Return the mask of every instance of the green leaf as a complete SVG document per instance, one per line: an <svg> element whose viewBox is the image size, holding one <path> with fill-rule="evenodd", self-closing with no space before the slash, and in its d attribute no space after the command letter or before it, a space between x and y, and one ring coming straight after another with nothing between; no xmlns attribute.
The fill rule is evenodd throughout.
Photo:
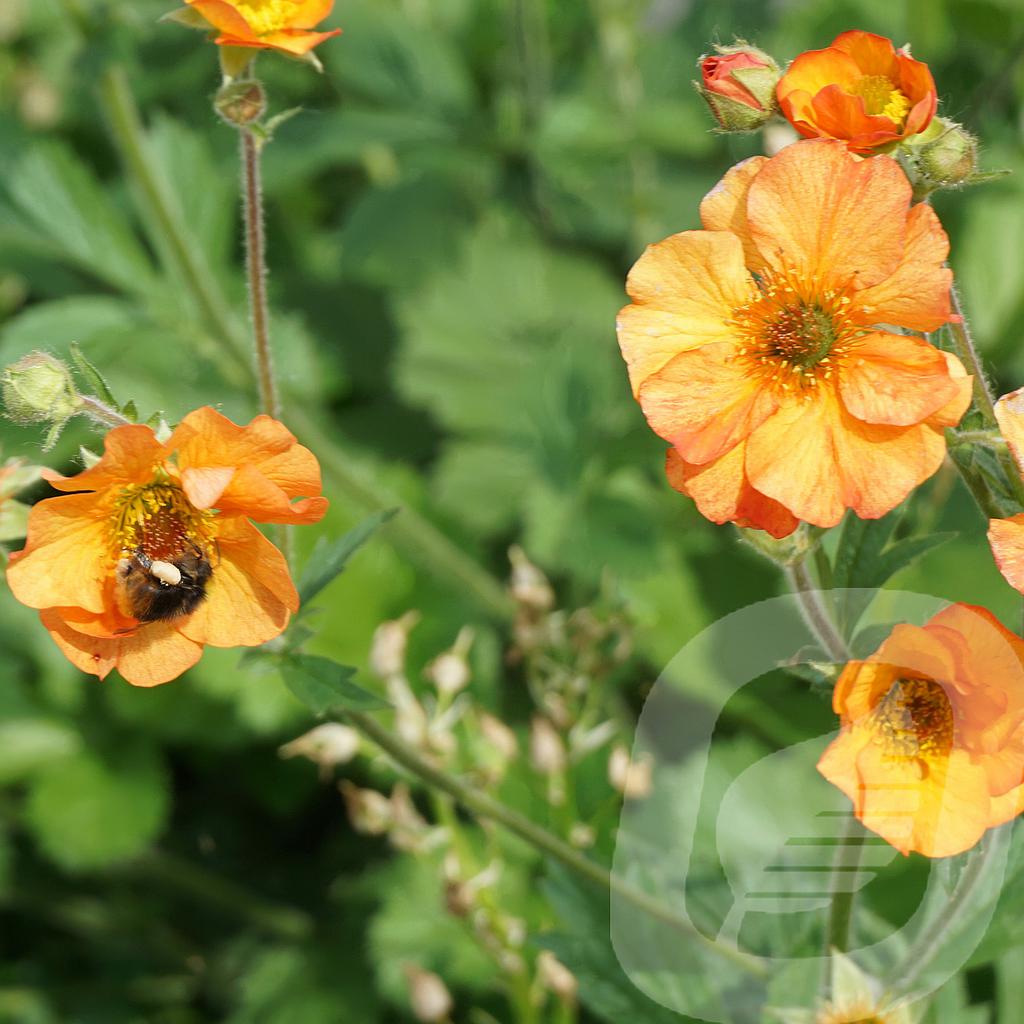
<svg viewBox="0 0 1024 1024"><path fill-rule="evenodd" d="M317 715L322 715L334 710L374 710L387 707L387 702L350 681L357 670L323 657L300 654L289 654L281 657L279 667L285 683L295 696Z"/></svg>
<svg viewBox="0 0 1024 1024"><path fill-rule="evenodd" d="M33 778L26 808L26 822L44 853L57 865L69 871L96 869L129 859L143 851L155 839L164 826L169 811L169 794L165 766L157 753L146 746L125 747L107 759L91 751L60 760Z"/></svg>
<svg viewBox="0 0 1024 1024"><path fill-rule="evenodd" d="M27 534L29 507L10 499L0 502L0 542L6 542L24 538Z"/></svg>
<svg viewBox="0 0 1024 1024"><path fill-rule="evenodd" d="M38 248L40 243L50 243L62 259L88 274L133 294L153 291L152 264L146 252L127 225L125 215L108 196L90 170L65 146L54 144L35 144L15 165L7 186L17 212L21 215L24 240L28 246Z"/></svg>
<svg viewBox="0 0 1024 1024"><path fill-rule="evenodd" d="M168 12L160 17L159 21L179 24L189 28L209 32L212 26L204 17L191 7L183 7Z"/></svg>
<svg viewBox="0 0 1024 1024"><path fill-rule="evenodd" d="M307 562L298 586L301 603L303 607L328 586L345 568L348 561L363 544L385 523L394 517L401 510L393 508L376 512L340 538L332 542L323 537L319 538L313 551Z"/></svg>
<svg viewBox="0 0 1024 1024"><path fill-rule="evenodd" d="M136 404L133 399L128 401L120 410L123 415L133 423L137 423L139 416Z"/></svg>
<svg viewBox="0 0 1024 1024"><path fill-rule="evenodd" d="M69 353L77 369L93 395L112 408L118 408L118 404L103 376L93 363L87 358L77 342L71 342L69 346Z"/></svg>
<svg viewBox="0 0 1024 1024"><path fill-rule="evenodd" d="M0 723L0 785L20 780L62 759L77 753L81 745L80 735L68 725L51 719L14 717Z"/></svg>

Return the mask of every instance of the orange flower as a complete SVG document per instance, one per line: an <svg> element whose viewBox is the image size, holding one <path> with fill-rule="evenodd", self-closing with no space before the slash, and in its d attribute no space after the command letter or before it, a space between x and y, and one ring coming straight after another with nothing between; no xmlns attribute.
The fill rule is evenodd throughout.
<svg viewBox="0 0 1024 1024"><path fill-rule="evenodd" d="M330 14L335 0L186 0L191 10L197 13L219 33L215 40L218 45L276 50L294 56L303 56L324 40L340 34L340 29L323 32L313 31L314 27Z"/></svg>
<svg viewBox="0 0 1024 1024"><path fill-rule="evenodd" d="M860 161L836 141L796 142L771 159L756 156L732 169L701 204L704 231L684 231L648 248L631 272L626 286L634 302L620 313L617 332L634 391L653 430L671 444L667 472L673 487L693 497L703 515L716 522L731 521L785 537L802 520L824 527L835 525L848 507L864 518L882 517L938 468L945 454L944 428L958 423L970 401L971 383L959 362L916 336L892 333L893 326L931 332L949 319L951 273L943 266L949 243L930 205L911 206L911 188L899 165L888 157Z"/></svg>
<svg viewBox="0 0 1024 1024"><path fill-rule="evenodd" d="M264 415L241 428L209 407L190 413L164 444L148 426L121 426L108 433L103 457L92 467L73 477L46 474L55 489L74 493L42 501L32 508L25 549L12 555L6 578L16 599L40 611L42 622L66 656L80 669L103 678L115 667L133 685L152 686L175 678L198 661L206 644L217 647L258 646L282 633L299 601L284 557L250 521L285 524L317 522L326 512L317 460L282 424Z"/></svg>
<svg viewBox="0 0 1024 1024"><path fill-rule="evenodd" d="M777 93L782 112L803 136L846 140L851 151L865 154L925 130L937 109L937 94L929 66L910 57L905 47L897 51L889 39L862 31L848 31L838 36L829 48L803 53L795 59L778 84Z"/></svg>
<svg viewBox="0 0 1024 1024"><path fill-rule="evenodd" d="M1024 642L1004 627L985 609L958 603L935 615L925 626L899 625L868 660L849 662L834 688L833 708L841 717L841 732L820 758L818 770L853 801L855 815L868 827L905 854L914 850L932 858L950 856L974 847L986 830L1014 818L1024 807Z"/></svg>
<svg viewBox="0 0 1024 1024"><path fill-rule="evenodd" d="M1024 512L1005 520L990 520L988 536L996 563L1007 581L1017 590L1024 594ZM1024 388L998 399L994 409L1001 430L1019 469L1024 473Z"/></svg>

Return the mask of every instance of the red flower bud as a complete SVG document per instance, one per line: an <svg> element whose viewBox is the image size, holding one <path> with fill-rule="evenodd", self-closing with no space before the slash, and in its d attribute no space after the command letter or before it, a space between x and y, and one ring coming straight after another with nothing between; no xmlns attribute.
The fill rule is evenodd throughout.
<svg viewBox="0 0 1024 1024"><path fill-rule="evenodd" d="M729 47L716 47L716 53L703 56L698 63L702 81L694 85L708 104L723 131L751 131L763 125L776 109L775 91L780 75L778 64L768 55L759 49L738 43Z"/></svg>

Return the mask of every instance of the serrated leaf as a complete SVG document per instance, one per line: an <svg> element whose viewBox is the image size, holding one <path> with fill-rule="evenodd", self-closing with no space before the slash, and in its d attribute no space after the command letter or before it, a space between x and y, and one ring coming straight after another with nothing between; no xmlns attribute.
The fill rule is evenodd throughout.
<svg viewBox="0 0 1024 1024"><path fill-rule="evenodd" d="M286 684L295 696L317 715L325 714L333 710L377 710L388 706L386 701L351 682L357 670L320 656L297 654L280 656L279 669Z"/></svg>
<svg viewBox="0 0 1024 1024"><path fill-rule="evenodd" d="M78 371L85 381L90 393L112 408L116 409L118 405L105 379L97 368L86 356L77 342L71 342L69 346L69 353Z"/></svg>
<svg viewBox="0 0 1024 1024"><path fill-rule="evenodd" d="M382 525L394 517L401 510L394 508L377 512L333 542L321 537L318 541L305 567L298 586L301 603L303 607L329 585L344 569L350 558Z"/></svg>

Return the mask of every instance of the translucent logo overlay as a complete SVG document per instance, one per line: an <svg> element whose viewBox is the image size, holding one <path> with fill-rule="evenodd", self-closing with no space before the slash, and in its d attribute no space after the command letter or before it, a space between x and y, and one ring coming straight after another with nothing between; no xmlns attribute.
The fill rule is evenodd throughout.
<svg viewBox="0 0 1024 1024"><path fill-rule="evenodd" d="M727 704L745 701L744 688L781 667L826 678L832 662L805 623L796 597L787 595L742 609L717 622L687 643L659 677L640 716L632 761L652 767L651 792L625 803L613 863L610 934L616 955L631 981L653 1000L674 1011L703 1021L742 1024L801 1019L796 1007L813 1023L815 1007L828 997L834 957L830 945L850 896L877 882L874 898L854 903L849 955L873 981L876 1005L895 1008L932 993L966 964L987 930L1007 874L1011 828L991 829L974 851L928 862L916 856L911 911L903 890L899 921L870 908L885 905L885 893L906 885L908 862L888 843L864 829L853 817L850 800L818 773L815 765L839 728L824 699L816 709L811 696L790 698L795 705L811 704L811 719L832 724L833 731L808 738L792 707L767 706L763 733L791 736L793 742L764 757L765 742L751 737L750 716L722 716ZM898 623L923 625L949 603L926 595L889 591L830 591L819 596L857 625L850 643L851 658L867 658ZM923 863L928 882L919 884Z"/></svg>

